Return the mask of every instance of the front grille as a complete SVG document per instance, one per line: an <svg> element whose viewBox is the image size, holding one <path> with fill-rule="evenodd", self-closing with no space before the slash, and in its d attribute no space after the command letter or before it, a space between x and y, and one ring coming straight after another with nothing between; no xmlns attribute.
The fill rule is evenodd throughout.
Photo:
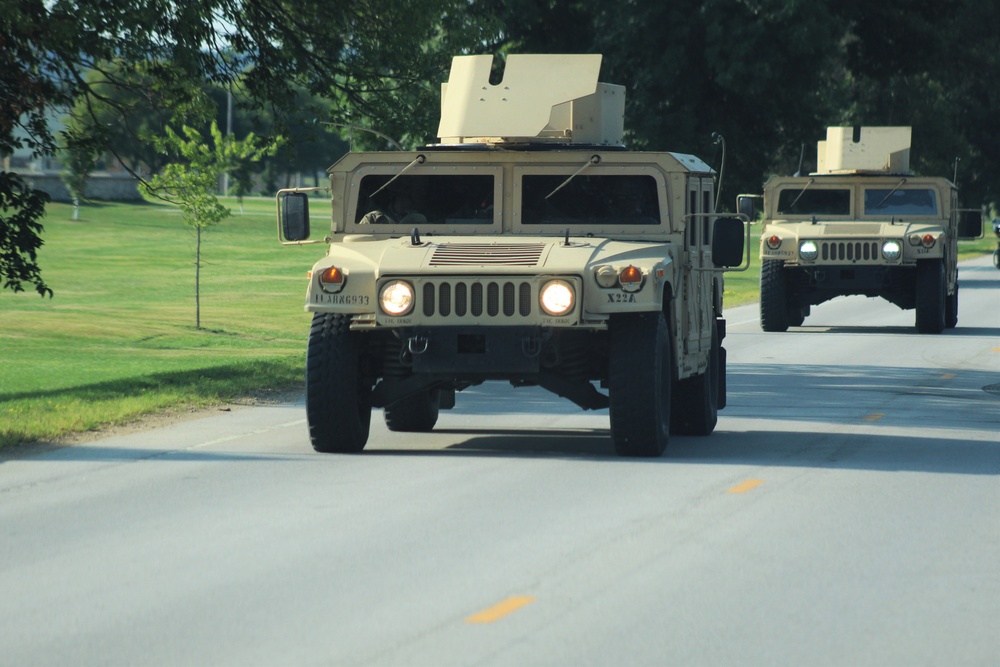
<svg viewBox="0 0 1000 667"><path fill-rule="evenodd" d="M829 241L821 243L820 252L820 259L826 261L876 262L880 259L879 250L879 245L877 241Z"/></svg>
<svg viewBox="0 0 1000 667"><path fill-rule="evenodd" d="M535 289L531 282L514 279L458 279L436 280L424 283L421 290L421 303L418 307L425 317L466 318L505 318L509 321L532 317L535 300Z"/></svg>
<svg viewBox="0 0 1000 667"><path fill-rule="evenodd" d="M450 243L436 247L429 263L433 266L498 266L537 266L545 247L545 243Z"/></svg>

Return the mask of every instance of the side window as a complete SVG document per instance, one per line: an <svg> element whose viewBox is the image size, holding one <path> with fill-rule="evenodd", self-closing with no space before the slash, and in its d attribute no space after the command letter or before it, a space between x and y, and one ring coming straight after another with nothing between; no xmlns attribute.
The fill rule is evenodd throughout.
<svg viewBox="0 0 1000 667"><path fill-rule="evenodd" d="M709 216L702 217L702 243L708 245L711 241L711 221ZM713 207L711 188L703 190L703 212L708 213L714 212Z"/></svg>
<svg viewBox="0 0 1000 667"><path fill-rule="evenodd" d="M697 244L697 239L698 217L690 217L688 224L688 245L694 248ZM693 189L689 191L688 215L694 216L699 212L698 207L698 200L697 191Z"/></svg>

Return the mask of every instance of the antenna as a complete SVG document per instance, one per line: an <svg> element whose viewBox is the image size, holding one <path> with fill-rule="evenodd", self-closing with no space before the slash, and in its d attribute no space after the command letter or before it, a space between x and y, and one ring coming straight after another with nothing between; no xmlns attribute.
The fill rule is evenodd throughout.
<svg viewBox="0 0 1000 667"><path fill-rule="evenodd" d="M802 167L804 159L805 143L803 142L800 149L800 158L797 170L793 176L796 177L800 177L802 174Z"/></svg>
<svg viewBox="0 0 1000 667"><path fill-rule="evenodd" d="M722 153L719 173L718 186L716 195L716 199L713 210L718 211L721 198L723 178L725 169L726 149L726 143L724 138L719 132L713 132L711 136L714 145L722 145Z"/></svg>

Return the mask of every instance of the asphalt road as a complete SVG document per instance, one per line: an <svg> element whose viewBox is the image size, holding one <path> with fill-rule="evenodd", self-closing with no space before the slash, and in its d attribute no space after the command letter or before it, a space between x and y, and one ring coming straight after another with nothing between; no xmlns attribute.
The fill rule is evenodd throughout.
<svg viewBox="0 0 1000 667"><path fill-rule="evenodd" d="M491 383L462 393L431 435L390 434L377 414L367 451L357 456L317 455L309 449L302 403L239 409L154 430L0 460L0 665L851 665L1000 665L1000 276L986 258L962 265L959 327L938 336L916 334L912 314L879 300L843 299L816 308L803 327L781 334L763 334L754 307L729 310L729 402L713 437L675 437L661 460L625 460L612 455L606 411L588 414L547 393Z"/></svg>

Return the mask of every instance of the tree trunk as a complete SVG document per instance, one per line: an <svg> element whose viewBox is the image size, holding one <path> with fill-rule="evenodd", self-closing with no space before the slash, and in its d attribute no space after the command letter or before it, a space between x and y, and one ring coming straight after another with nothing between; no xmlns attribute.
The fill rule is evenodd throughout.
<svg viewBox="0 0 1000 667"><path fill-rule="evenodd" d="M201 235L201 227L196 225L196 260L195 264L196 268L195 283L196 322L196 329L200 329L200 257Z"/></svg>

